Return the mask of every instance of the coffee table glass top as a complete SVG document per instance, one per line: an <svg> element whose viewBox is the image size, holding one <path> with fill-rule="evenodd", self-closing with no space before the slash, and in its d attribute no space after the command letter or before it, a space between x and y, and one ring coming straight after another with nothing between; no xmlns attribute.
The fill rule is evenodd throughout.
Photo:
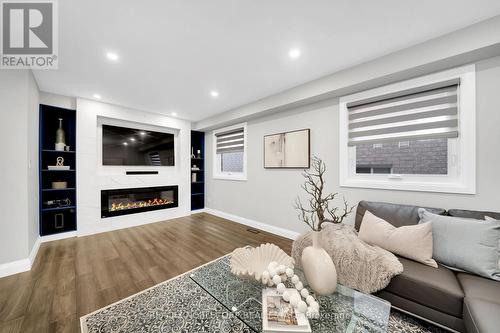
<svg viewBox="0 0 500 333"><path fill-rule="evenodd" d="M391 307L390 303L377 297L359 292L339 284L334 295L316 297L320 305L320 318L310 320L313 332L343 333L348 332L387 332L388 321ZM190 277L207 292L256 332L262 332L262 293L263 285L259 282L252 278L241 278L232 274L230 270L230 257L227 256L194 271ZM300 270L294 270L307 288L307 281Z"/></svg>

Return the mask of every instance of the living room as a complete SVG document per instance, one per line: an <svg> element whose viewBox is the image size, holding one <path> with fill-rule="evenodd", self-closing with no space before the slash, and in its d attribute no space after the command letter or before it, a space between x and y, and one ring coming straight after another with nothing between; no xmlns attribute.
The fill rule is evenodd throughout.
<svg viewBox="0 0 500 333"><path fill-rule="evenodd" d="M45 0L38 2L2 1L0 89L1 131L0 332L499 332L500 320L500 206L497 146L500 142L500 3L493 1L447 1L355 3L346 1L296 2L228 2L192 3L177 1L149 3Z"/></svg>

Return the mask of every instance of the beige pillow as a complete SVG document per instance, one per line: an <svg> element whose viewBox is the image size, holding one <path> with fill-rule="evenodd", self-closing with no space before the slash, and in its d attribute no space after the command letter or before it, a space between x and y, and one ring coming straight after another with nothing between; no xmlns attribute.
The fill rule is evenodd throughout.
<svg viewBox="0 0 500 333"><path fill-rule="evenodd" d="M438 267L436 261L432 258L433 248L432 223L425 223L416 225L404 226L397 228L384 220L374 215L370 212L366 211L363 218L359 233L359 238L370 245L375 245L393 253L436 268Z"/></svg>

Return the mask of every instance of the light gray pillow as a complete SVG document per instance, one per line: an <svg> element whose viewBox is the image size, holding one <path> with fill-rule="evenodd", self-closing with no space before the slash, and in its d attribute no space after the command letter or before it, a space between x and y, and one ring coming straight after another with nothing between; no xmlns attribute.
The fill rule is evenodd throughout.
<svg viewBox="0 0 500 333"><path fill-rule="evenodd" d="M433 214L421 208L418 212L420 219L420 223L432 222L433 248L433 258L444 265L462 270L495 280L500 281L500 270L499 266L500 250L499 246L500 238L500 221L495 220L491 221L478 220L467 218L460 218Z"/></svg>
<svg viewBox="0 0 500 333"><path fill-rule="evenodd" d="M485 216L485 220L488 221L499 221L489 216ZM500 257L499 260L498 265L500 269Z"/></svg>

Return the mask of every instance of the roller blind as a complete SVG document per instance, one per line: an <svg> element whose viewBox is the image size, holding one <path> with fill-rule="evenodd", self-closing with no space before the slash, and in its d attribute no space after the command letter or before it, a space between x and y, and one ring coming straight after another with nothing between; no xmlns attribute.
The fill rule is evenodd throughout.
<svg viewBox="0 0 500 333"><path fill-rule="evenodd" d="M235 129L215 134L216 138L216 143L217 147L216 152L217 154L233 152L244 152L244 127Z"/></svg>
<svg viewBox="0 0 500 333"><path fill-rule="evenodd" d="M369 143L376 143L390 141L397 141L421 139L446 138L458 138L458 100L459 80L457 79L403 91L396 94L391 94L365 100L347 103L349 129L348 133L349 139L348 144L352 146Z"/></svg>

